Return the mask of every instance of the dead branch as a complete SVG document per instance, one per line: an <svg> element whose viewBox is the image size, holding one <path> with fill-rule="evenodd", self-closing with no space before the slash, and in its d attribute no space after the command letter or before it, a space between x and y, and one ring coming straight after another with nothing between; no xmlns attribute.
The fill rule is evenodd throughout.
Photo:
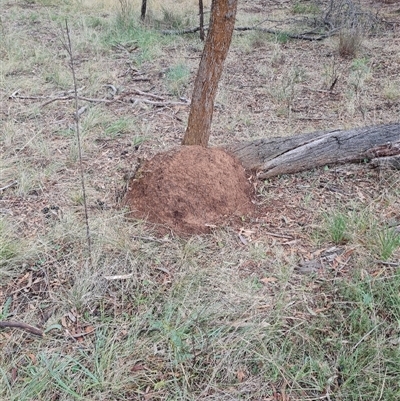
<svg viewBox="0 0 400 401"><path fill-rule="evenodd" d="M164 97L147 92L144 92L138 89L133 89L131 92L123 93L113 99L96 98L92 98L84 96L77 96L77 99L92 103L104 103L108 104L118 102L122 103L127 102L136 104L141 103L149 104L156 107L181 106L190 106L190 101L184 102L165 101ZM19 89L11 94L8 98L11 100L15 99L30 100L39 100L48 99L39 106L44 107L54 102L63 101L74 100L75 96L74 94L63 96L29 96L18 95ZM149 97L160 100L159 102L148 99L138 98L136 97L125 100L124 99L132 94Z"/></svg>
<svg viewBox="0 0 400 401"><path fill-rule="evenodd" d="M262 28L257 26L251 27L237 27L233 30L241 32L248 31L256 31L268 33L275 35L283 35L289 38L293 39L297 39L311 41L319 41L331 36L336 33L340 29L333 29L324 34L317 35L312 32L306 32L302 34L298 34L266 28ZM200 27L191 28L179 30L162 30L161 33L165 35L180 35L194 33L200 30ZM203 28L208 30L208 27Z"/></svg>
<svg viewBox="0 0 400 401"><path fill-rule="evenodd" d="M267 28L253 27L236 27L235 30L238 31L246 31L253 30L268 33L279 36L285 36L292 39L295 39L311 41L319 41L327 38L331 36L336 33L339 29L333 29L324 34L320 34L318 35L313 32L305 32L301 34L296 34L284 31L280 31L272 29Z"/></svg>
<svg viewBox="0 0 400 401"><path fill-rule="evenodd" d="M161 100L164 100L164 98L160 96L145 92L135 89L133 92L125 93L118 97L114 99L94 98L90 98L82 96L77 96L78 100L80 100L95 103L102 103L109 104L117 102L124 102L123 98L128 96L134 93L140 95L146 96ZM63 101L74 100L76 96L72 95L55 97L47 96L23 96L17 95L11 96L10 94L9 99L35 100L39 100L48 99L46 102L42 103L40 107L44 107L55 101ZM161 101L159 102L141 98L131 98L127 101L135 104L139 103L143 103L155 106L156 107L181 106L190 106L190 102Z"/></svg>
<svg viewBox="0 0 400 401"><path fill-rule="evenodd" d="M7 328L5 327L18 328L29 332L32 334L43 337L43 332L39 329L35 327L22 322L4 321L0 321L0 327Z"/></svg>
<svg viewBox="0 0 400 401"><path fill-rule="evenodd" d="M160 100L166 100L163 97L149 93L150 92L144 92L138 89L137 89L132 90L137 94L140 95L147 96Z"/></svg>
<svg viewBox="0 0 400 401"><path fill-rule="evenodd" d="M161 30L160 32L164 35L177 35L194 33L198 32L202 28L198 27L194 27L194 28L183 29L179 30ZM204 26L204 29L208 29L208 26Z"/></svg>

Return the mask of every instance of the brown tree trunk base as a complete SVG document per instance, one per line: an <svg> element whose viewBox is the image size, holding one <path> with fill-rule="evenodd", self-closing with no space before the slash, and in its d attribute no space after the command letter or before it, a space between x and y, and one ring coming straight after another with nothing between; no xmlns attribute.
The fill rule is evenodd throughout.
<svg viewBox="0 0 400 401"><path fill-rule="evenodd" d="M337 130L325 132L317 132L298 135L291 137L285 137L265 138L226 146L226 148L240 159L245 169L254 171L260 179L266 179L277 175L293 173L308 170L322 166L346 163L356 163L375 160L371 165L377 167L382 165L384 159L386 159L386 165L397 168L399 161L396 156L400 155L400 123L359 128L343 131Z"/></svg>
<svg viewBox="0 0 400 401"><path fill-rule="evenodd" d="M237 0L212 0L210 26L207 36L194 86L187 128L184 137L182 141L182 145L199 145L207 148L209 139L215 100L219 81L223 71L223 65L229 49L232 37L237 9Z"/></svg>

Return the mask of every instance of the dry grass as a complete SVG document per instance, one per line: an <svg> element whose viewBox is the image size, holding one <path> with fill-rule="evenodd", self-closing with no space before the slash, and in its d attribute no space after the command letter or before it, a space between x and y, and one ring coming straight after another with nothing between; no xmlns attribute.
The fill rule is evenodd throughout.
<svg viewBox="0 0 400 401"><path fill-rule="evenodd" d="M87 108L81 117L84 165L93 243L93 264L88 262L76 144L72 100L60 100L44 105L49 97L66 97L73 84L61 40L64 17L69 17L81 96L109 100L130 93L126 97L156 99L136 93L137 89L168 101L189 97L202 46L197 36L163 37L150 27L166 25L162 7L172 10L173 20L196 24L197 2L149 2L150 15L145 28L138 23L139 2L132 2L133 18L122 23L118 1L53 2L48 0L1 2L0 73L0 187L16 183L0 193L0 320L19 320L45 330L43 339L15 329L0 329L0 398L7 400L131 400L204 400L291 400L394 400L399 398L399 268L400 181L399 172L370 170L363 166L342 166L273 179L259 184L257 200L263 213L256 219L243 219L243 228L218 228L210 234L183 239L172 235L156 236L157 227L127 218L118 201L125 177L142 159L181 142L188 111L186 106L153 107L147 103L125 101L109 103L80 101ZM390 29L364 40L353 60L341 59L336 35L321 42L302 42L251 33L236 34L220 87L211 138L214 145L261 137L393 122L398 114L399 38ZM275 2L239 5L238 25L298 15L311 9L293 0L295 15ZM328 90L336 75L339 79L333 91ZM389 4L382 11L394 17Z"/></svg>
<svg viewBox="0 0 400 401"><path fill-rule="evenodd" d="M356 29L351 30L345 30L340 33L339 38L339 52L340 56L345 57L352 58L356 57L358 51L359 51L362 44L362 34Z"/></svg>

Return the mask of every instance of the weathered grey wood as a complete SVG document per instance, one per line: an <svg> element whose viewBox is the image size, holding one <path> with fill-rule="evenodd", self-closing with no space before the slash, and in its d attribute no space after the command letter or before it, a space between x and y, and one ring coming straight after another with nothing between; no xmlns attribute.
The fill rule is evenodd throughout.
<svg viewBox="0 0 400 401"><path fill-rule="evenodd" d="M308 170L321 166L369 160L376 157L372 149L400 141L400 123L359 128L344 131L338 130L323 132L317 132L285 137L265 138L227 146L227 149L239 158L246 169L257 171L257 175L261 179L269 178L278 175Z"/></svg>
<svg viewBox="0 0 400 401"><path fill-rule="evenodd" d="M400 156L391 156L387 157L375 158L371 160L371 167L378 168L387 168L400 170Z"/></svg>

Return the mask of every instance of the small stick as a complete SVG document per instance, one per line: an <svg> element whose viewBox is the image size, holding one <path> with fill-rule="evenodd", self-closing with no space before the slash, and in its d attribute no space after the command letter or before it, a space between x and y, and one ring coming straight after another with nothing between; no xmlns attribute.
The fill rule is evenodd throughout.
<svg viewBox="0 0 400 401"><path fill-rule="evenodd" d="M1 188L0 187L0 191L4 191L4 190L14 186L18 184L18 182L16 181L13 182Z"/></svg>
<svg viewBox="0 0 400 401"><path fill-rule="evenodd" d="M164 100L164 98L160 96L156 95L146 92L144 92L138 89L134 89L133 91L137 94L147 96L160 100Z"/></svg>
<svg viewBox="0 0 400 401"><path fill-rule="evenodd" d="M95 333L95 329L93 327L93 329L87 332L83 332L75 333L76 334L69 333L69 335L75 339L85 336Z"/></svg>
<svg viewBox="0 0 400 401"><path fill-rule="evenodd" d="M88 212L86 191L85 184L84 170L82 158L82 151L81 142L79 114L78 100L79 98L78 93L78 89L75 71L74 60L71 39L67 19L65 21L66 37L66 41L63 43L65 48L69 55L70 61L70 67L72 75L73 81L74 94L75 112L75 120L76 134L78 149L79 168L80 172L82 190L84 211L86 230L87 247L88 249L89 265L92 266L92 246Z"/></svg>
<svg viewBox="0 0 400 401"><path fill-rule="evenodd" d="M274 237L288 239L293 239L293 236L289 235L278 234L270 232L263 232L264 234Z"/></svg>
<svg viewBox="0 0 400 401"><path fill-rule="evenodd" d="M9 97L9 98L13 98L19 93L20 89L18 89L12 93Z"/></svg>
<svg viewBox="0 0 400 401"><path fill-rule="evenodd" d="M160 102L152 101L145 99L136 98L132 98L131 97L130 102L136 104L140 102L158 107L177 106L190 106L190 102L176 102L172 101Z"/></svg>
<svg viewBox="0 0 400 401"><path fill-rule="evenodd" d="M112 103L116 101L116 100L103 99L89 98L81 96L78 96L78 99L90 102L97 103ZM59 97L51 98L47 101L40 105L43 107L55 101L62 100L70 100L75 99L75 96L73 95L69 95L71 96ZM47 97L42 97L45 98Z"/></svg>
<svg viewBox="0 0 400 401"><path fill-rule="evenodd" d="M43 332L39 329L22 322L6 321L0 321L0 327L7 327L18 328L29 332L32 334L43 337Z"/></svg>

